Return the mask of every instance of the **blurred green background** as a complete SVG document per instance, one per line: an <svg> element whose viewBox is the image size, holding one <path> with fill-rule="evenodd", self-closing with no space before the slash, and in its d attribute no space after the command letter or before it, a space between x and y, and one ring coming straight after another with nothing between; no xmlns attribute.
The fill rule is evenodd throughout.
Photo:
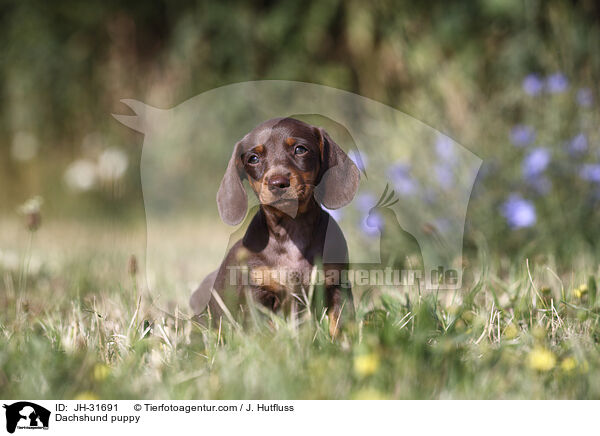
<svg viewBox="0 0 600 436"><path fill-rule="evenodd" d="M355 1L154 2L1 0L0 6L0 274L0 380L0 397L123 398L380 398L599 398L600 300L596 299L598 281L600 198L600 3L590 0L476 0L467 2ZM469 204L465 237L465 289L439 297L386 289L372 299L372 289L356 289L357 326L333 344L323 320L310 319L300 328L279 318L257 325L253 333L204 329L191 321L186 298L204 275L219 264L230 229L210 221L180 218L164 223L162 256L175 259L179 269L144 277L144 211L139 166L144 137L118 123L110 114L131 112L118 100L130 97L160 108L170 108L216 86L261 79L307 81L350 91L390 105L448 135L484 159ZM213 156L211 180L220 180L231 149L226 144ZM394 182L397 191L410 185L410 174L401 173ZM38 194L43 200L40 230L36 202L19 207ZM183 282L184 270L193 271L194 283ZM201 240L202 257L191 256ZM432 167L431 178L445 174ZM443 157L444 142L435 145ZM214 199L214 191L199 194ZM146 279L156 292L147 292Z"/></svg>
<svg viewBox="0 0 600 436"><path fill-rule="evenodd" d="M554 253L567 258L582 250L596 251L599 189L597 84L600 73L600 5L593 1L503 1L439 2L375 1L333 1L245 2L149 2L130 4L114 1L73 2L2 1L0 70L2 78L0 120L0 214L13 216L18 205L34 195L42 196L46 218L131 221L144 217L138 166L144 137L116 123L110 113L130 113L118 100L131 97L160 108L172 107L204 91L235 82L262 79L280 79L313 82L351 91L395 107L443 132L484 159L470 207L466 232L483 232L492 248L510 253L523 249L526 241L538 241ZM226 155L218 157L208 178L220 178ZM519 213L531 214L532 208L536 218L517 223Z"/></svg>

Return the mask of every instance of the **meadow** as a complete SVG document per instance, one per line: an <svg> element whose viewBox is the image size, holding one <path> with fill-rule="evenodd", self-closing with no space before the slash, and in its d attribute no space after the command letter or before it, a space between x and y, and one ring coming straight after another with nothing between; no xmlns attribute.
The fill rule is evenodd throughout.
<svg viewBox="0 0 600 436"><path fill-rule="evenodd" d="M542 399L598 398L600 394L598 337L597 268L590 259L581 259L579 272L557 275L556 265L531 262L521 264L490 255L482 245L470 268L478 271L471 285L460 291L416 294L398 289L355 288L356 322L345 326L342 335L334 341L328 334L327 319L306 311L298 323L278 316L257 315L244 329L225 320L219 328L205 327L192 320L185 299L167 287L153 293L145 291L141 266L129 256L143 256L145 234L142 227L97 227L71 223L43 223L35 233L28 232L25 221L15 219L2 221L2 269L0 335L0 395L4 398L63 398L96 399L166 398L179 399L432 399L494 399L517 398ZM165 244L185 245L189 228L181 223L164 226ZM539 286L551 278L552 287Z"/></svg>
<svg viewBox="0 0 600 436"><path fill-rule="evenodd" d="M592 1L530 0L413 3L400 0L366 3L350 1L231 2L131 3L91 0L85 5L67 0L49 6L43 2L7 2L0 38L6 47L0 59L2 77L0 115L0 398L129 399L600 399L600 298L598 292L600 273L600 94L597 86L600 75L600 8ZM297 322L256 309L246 327L225 319L219 327L205 326L192 319L187 299L202 278L219 265L231 230L218 220L214 198L234 143L197 130L179 139L196 154L168 160L174 137L163 138L165 179L155 181L163 196L153 203L142 187L142 136L116 122L110 114L131 114L120 99L136 99L157 108L170 109L204 92L234 83L272 79L320 84L380 102L402 112L433 133L413 147L431 159L402 161L408 154L376 141L363 150L367 170L387 178L378 189L360 193L335 219L345 220L351 256L368 244L382 222L368 216L387 182L410 213L412 200L431 199L430 187L450 206L461 171L447 144L454 141L482 160L475 182L461 192L469 202L461 235L463 283L458 291L420 292L408 288L357 286L353 289L357 317L332 341L326 320L313 302ZM218 103L232 119L204 121L229 135L245 121L236 118L238 99ZM440 208L435 225L443 228L446 209ZM333 135L347 151L352 142ZM377 153L386 166L373 168ZM191 127L202 125L192 112ZM183 176L186 188L171 182ZM152 222L145 220L145 211L154 213Z"/></svg>

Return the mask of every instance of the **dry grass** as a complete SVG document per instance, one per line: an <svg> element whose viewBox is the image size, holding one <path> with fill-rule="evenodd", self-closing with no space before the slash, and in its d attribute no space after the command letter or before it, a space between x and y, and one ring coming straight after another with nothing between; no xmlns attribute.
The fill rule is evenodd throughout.
<svg viewBox="0 0 600 436"><path fill-rule="evenodd" d="M513 265L508 269L500 267L505 261L474 263L479 271L487 271L477 283L450 296L414 295L391 288L372 293L367 288L356 289L357 323L348 326L338 341L329 338L327 320L307 312L300 324L256 310L252 324L236 330L226 321L217 329L203 327L191 321L187 301L190 289L183 273L196 272L199 278L217 264L225 235L206 225L204 257L192 256L196 243L188 236L198 222L163 223L165 265L185 264L170 275L153 277L157 286L150 293L141 274L132 277L128 272L129 256L144 257L145 229L45 223L33 239L26 283L19 283L28 236L17 222L4 221L0 238L2 254L0 303L0 397L73 398L569 398L600 398L600 382L593 376L600 363L598 348L598 312L590 290L576 293L573 284L587 282L592 269L560 276L541 264ZM12 269L7 253L15 253L20 262ZM544 285L554 277L554 285L548 291Z"/></svg>

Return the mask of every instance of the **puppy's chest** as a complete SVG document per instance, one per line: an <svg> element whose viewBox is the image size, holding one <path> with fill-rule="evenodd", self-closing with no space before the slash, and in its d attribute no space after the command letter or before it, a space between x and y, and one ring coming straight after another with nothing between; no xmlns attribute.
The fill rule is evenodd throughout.
<svg viewBox="0 0 600 436"><path fill-rule="evenodd" d="M311 272L314 262L316 251L310 243L300 247L290 240L284 242L270 241L268 249L268 254L264 259L267 264L273 268L282 270L286 270L300 272Z"/></svg>
<svg viewBox="0 0 600 436"><path fill-rule="evenodd" d="M318 249L310 244L304 247L300 247L290 240L284 242L276 241L270 241L266 248L251 266L255 279L254 284L269 292L282 293L297 292L301 286L308 286L310 283L310 278L315 259L318 254Z"/></svg>

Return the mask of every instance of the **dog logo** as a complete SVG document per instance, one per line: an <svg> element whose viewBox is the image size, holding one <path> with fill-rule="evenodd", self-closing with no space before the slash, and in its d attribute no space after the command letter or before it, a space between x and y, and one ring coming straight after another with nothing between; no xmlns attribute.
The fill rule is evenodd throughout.
<svg viewBox="0 0 600 436"><path fill-rule="evenodd" d="M223 221L219 219L220 205L215 203L214 193L218 192L225 164L237 142L265 120L280 118L293 118L328 132L360 171L360 183L356 194L344 208L321 202L348 238L349 263L375 269L390 265L395 269L423 271L425 289L460 289L463 269L462 257L464 228L469 200L482 160L467 148L429 126L391 107L345 91L314 84L285 81L258 81L232 84L205 92L169 109L159 109L135 100L121 100L134 114L113 114L119 122L144 135L140 172L147 226L146 265L149 288L153 289L154 278L166 271L178 271L177 283L196 283L198 276L194 268L181 268L187 259L199 259L206 255L205 244L200 243L165 258L163 224L163 216L201 212L215 231L204 232L199 227L195 231L203 237L216 239L227 233L227 224L248 223L242 215L258 206L261 201L270 201L270 191L264 191L263 200L258 199L247 182L226 185L238 188L231 204L247 206L227 210ZM338 188L353 181L352 172L340 175L331 185ZM225 173L233 175L244 168L234 167ZM190 292L181 285L176 291L180 295ZM288 184L286 179L274 184L273 189ZM257 136L255 146L268 140ZM223 236L222 245L228 253L227 239ZM216 168L215 159L222 159L223 164Z"/></svg>
<svg viewBox="0 0 600 436"><path fill-rule="evenodd" d="M51 412L45 408L32 402L21 401L8 405L4 405L6 417L6 429L10 434L14 433L16 429L42 429L47 430L49 426L49 421Z"/></svg>

